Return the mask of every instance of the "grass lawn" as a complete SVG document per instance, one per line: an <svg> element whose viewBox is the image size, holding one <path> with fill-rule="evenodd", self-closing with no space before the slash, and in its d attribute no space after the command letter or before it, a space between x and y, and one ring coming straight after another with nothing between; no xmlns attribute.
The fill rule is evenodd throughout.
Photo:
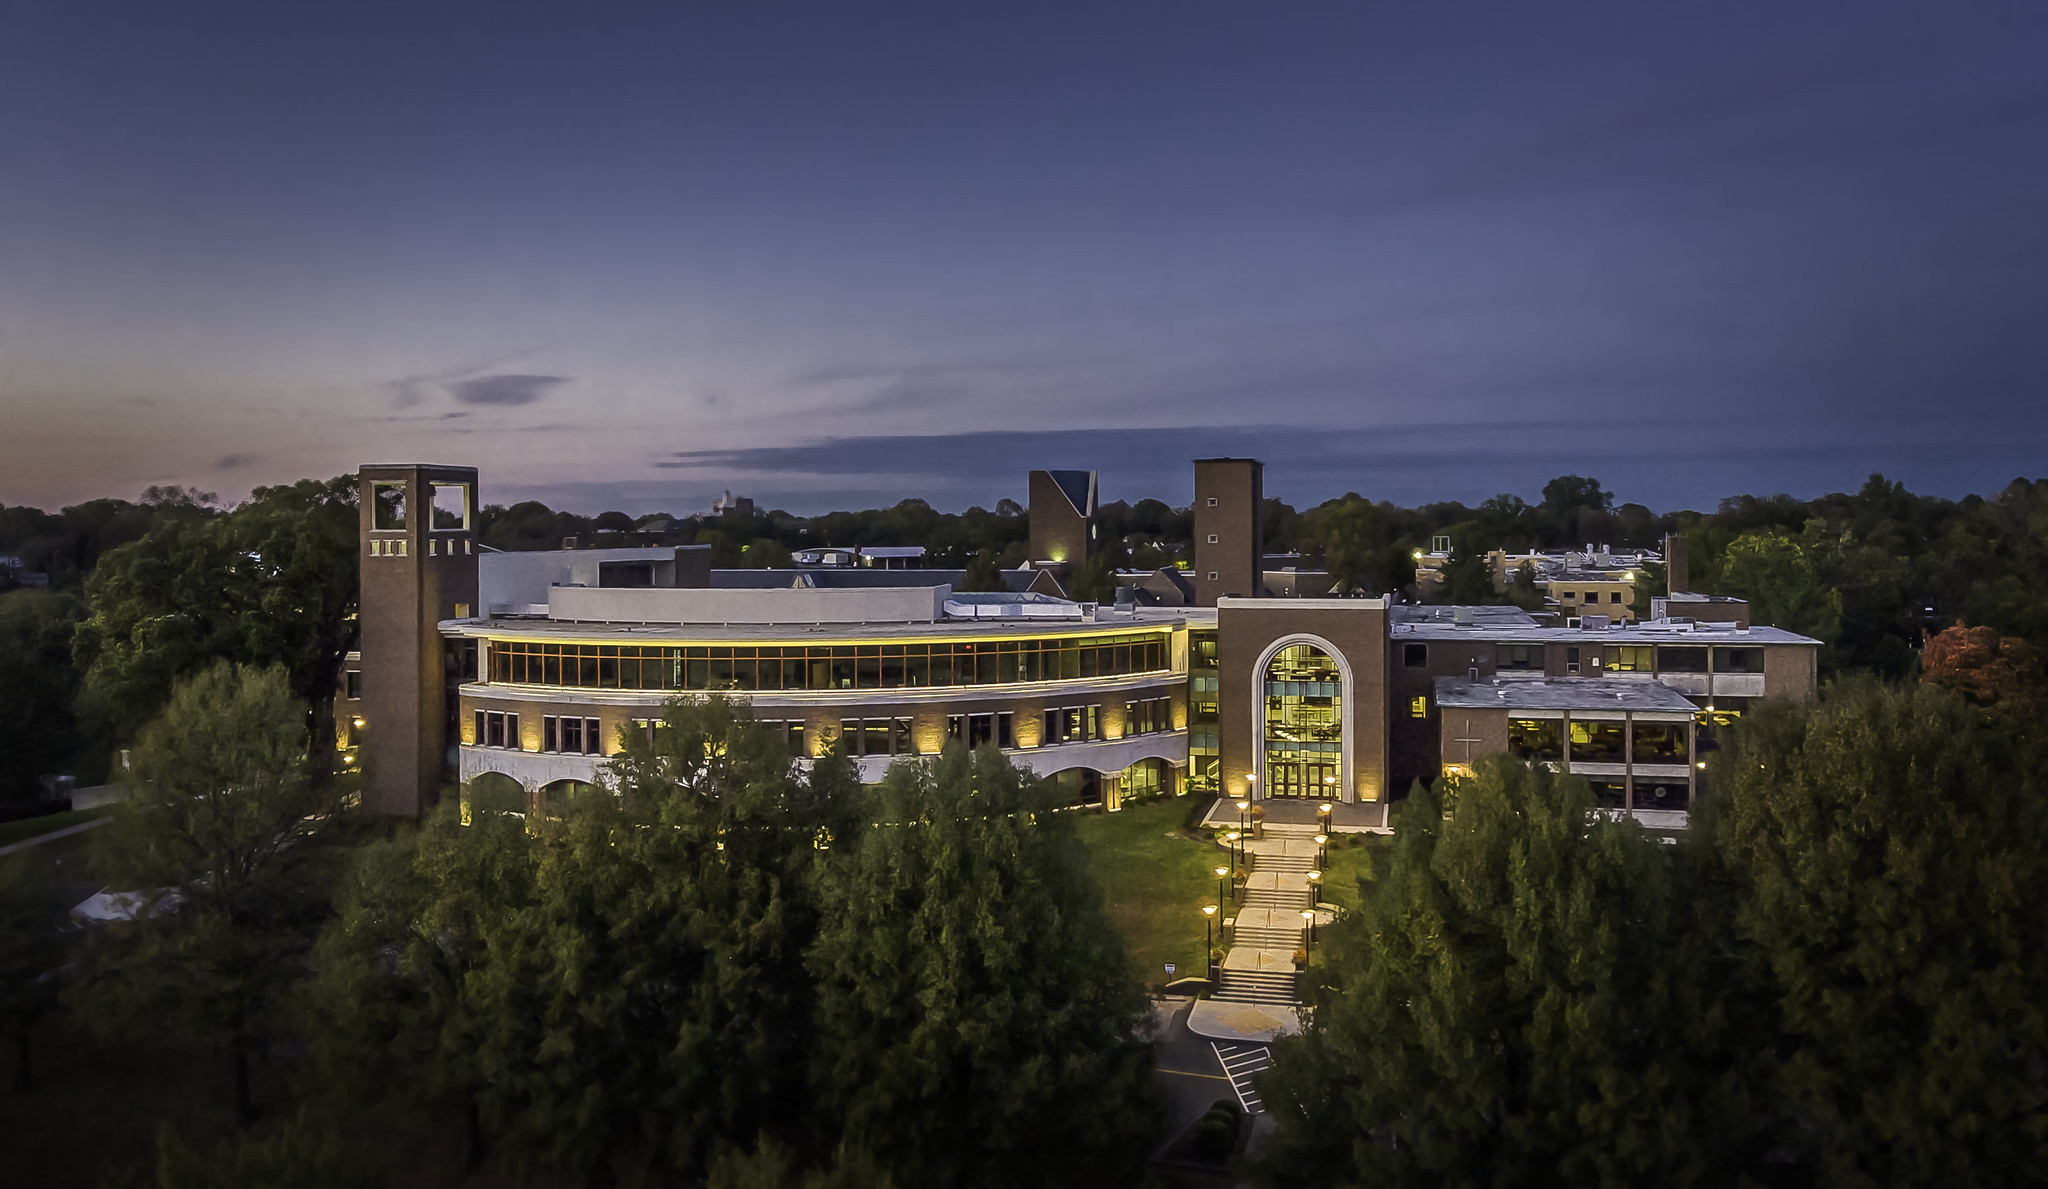
<svg viewBox="0 0 2048 1189"><path fill-rule="evenodd" d="M1176 979L1204 974L1203 947L1206 926L1200 907L1216 902L1216 878L1212 872L1221 850L1180 829L1191 802L1183 796L1111 814L1085 813L1077 816L1077 830L1089 852L1110 919L1121 935L1134 972L1148 988L1171 981L1162 968L1167 961L1177 964Z"/></svg>
<svg viewBox="0 0 2048 1189"><path fill-rule="evenodd" d="M32 837L77 825L106 816L112 810L112 806L102 806L94 808L70 811L0 823L0 847Z"/></svg>
<svg viewBox="0 0 2048 1189"><path fill-rule="evenodd" d="M1389 840L1377 835L1339 835L1337 838L1361 840L1352 844L1335 846L1329 852L1322 882L1324 901L1346 909L1355 908L1359 902L1358 881L1371 878L1371 857L1377 849L1386 845Z"/></svg>

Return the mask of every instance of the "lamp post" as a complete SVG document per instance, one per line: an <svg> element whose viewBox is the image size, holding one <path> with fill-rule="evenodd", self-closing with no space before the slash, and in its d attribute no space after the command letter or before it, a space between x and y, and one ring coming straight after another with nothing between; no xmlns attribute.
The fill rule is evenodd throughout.
<svg viewBox="0 0 2048 1189"><path fill-rule="evenodd" d="M1218 905L1209 905L1202 908L1205 919L1205 977L1213 977L1214 960L1213 955L1213 930L1215 917L1218 911Z"/></svg>
<svg viewBox="0 0 2048 1189"><path fill-rule="evenodd" d="M1324 834L1319 834L1313 839L1318 847L1317 868L1320 869L1326 866L1328 836Z"/></svg>
<svg viewBox="0 0 2048 1189"><path fill-rule="evenodd" d="M1308 873L1309 887L1309 904L1312 909L1319 904L1319 898L1321 871L1317 870Z"/></svg>
<svg viewBox="0 0 2048 1189"><path fill-rule="evenodd" d="M1228 883L1231 867L1220 866L1213 869L1219 880L1219 904L1229 899Z"/></svg>
<svg viewBox="0 0 2048 1189"><path fill-rule="evenodd" d="M1238 850L1239 833L1232 832L1225 835L1226 842L1230 842L1233 870L1242 866Z"/></svg>
<svg viewBox="0 0 2048 1189"><path fill-rule="evenodd" d="M1306 953L1312 945L1314 940L1314 921L1315 913L1311 910L1304 910L1300 913L1304 921L1304 953Z"/></svg>
<svg viewBox="0 0 2048 1189"><path fill-rule="evenodd" d="M1326 834L1329 832L1330 820L1333 808L1330 802L1326 801L1318 806L1318 824L1321 831ZM1325 777L1325 784L1334 782L1334 777Z"/></svg>
<svg viewBox="0 0 2048 1189"><path fill-rule="evenodd" d="M1248 820L1247 815L1250 804L1249 799L1236 801L1235 804L1240 812L1240 831L1246 830L1248 824Z"/></svg>

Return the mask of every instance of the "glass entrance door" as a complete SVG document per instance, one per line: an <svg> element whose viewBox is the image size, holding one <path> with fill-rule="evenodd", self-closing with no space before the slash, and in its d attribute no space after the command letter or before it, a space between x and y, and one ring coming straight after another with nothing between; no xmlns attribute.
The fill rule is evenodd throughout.
<svg viewBox="0 0 2048 1189"><path fill-rule="evenodd" d="M1265 713L1262 732L1265 761L1265 794L1270 797L1327 797L1336 795L1343 737L1343 692L1340 672L1333 659L1317 648L1304 644L1285 647L1276 654L1264 674Z"/></svg>

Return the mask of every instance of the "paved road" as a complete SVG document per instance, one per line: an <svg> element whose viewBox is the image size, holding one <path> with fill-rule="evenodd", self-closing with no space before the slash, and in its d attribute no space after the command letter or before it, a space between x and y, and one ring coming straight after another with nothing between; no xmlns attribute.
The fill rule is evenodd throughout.
<svg viewBox="0 0 2048 1189"><path fill-rule="evenodd" d="M1192 1000L1159 1003L1155 1014L1161 1025L1156 1041L1155 1082L1168 1112L1170 1125L1160 1142L1176 1135L1207 1111L1217 1100L1234 1098L1233 1088L1209 1041L1187 1030L1186 1019Z"/></svg>
<svg viewBox="0 0 2048 1189"><path fill-rule="evenodd" d="M1258 1045L1213 1042L1212 1047L1219 1063L1227 1075L1241 1105L1248 1115L1265 1114L1265 1107L1252 1082L1253 1077L1271 1066L1270 1047Z"/></svg>

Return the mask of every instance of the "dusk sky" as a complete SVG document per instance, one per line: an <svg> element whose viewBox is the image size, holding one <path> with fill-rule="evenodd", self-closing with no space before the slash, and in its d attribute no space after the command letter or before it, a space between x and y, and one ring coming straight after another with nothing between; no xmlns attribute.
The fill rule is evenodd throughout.
<svg viewBox="0 0 2048 1189"><path fill-rule="evenodd" d="M1872 469L1950 497L2048 474L2048 5L990 4L6 4L0 30L0 501L54 506L169 481L240 497L251 487L393 460L477 465L489 502L535 497L578 510L698 511L722 488L801 513L923 498L944 509L1023 496L1030 467L1096 467L1104 499L1191 498L1190 457L1232 453L1264 458L1268 492L1307 505L1349 490L1406 503L1536 492L1547 477L1577 471L1653 508L1706 507L1734 492L1853 490Z"/></svg>

